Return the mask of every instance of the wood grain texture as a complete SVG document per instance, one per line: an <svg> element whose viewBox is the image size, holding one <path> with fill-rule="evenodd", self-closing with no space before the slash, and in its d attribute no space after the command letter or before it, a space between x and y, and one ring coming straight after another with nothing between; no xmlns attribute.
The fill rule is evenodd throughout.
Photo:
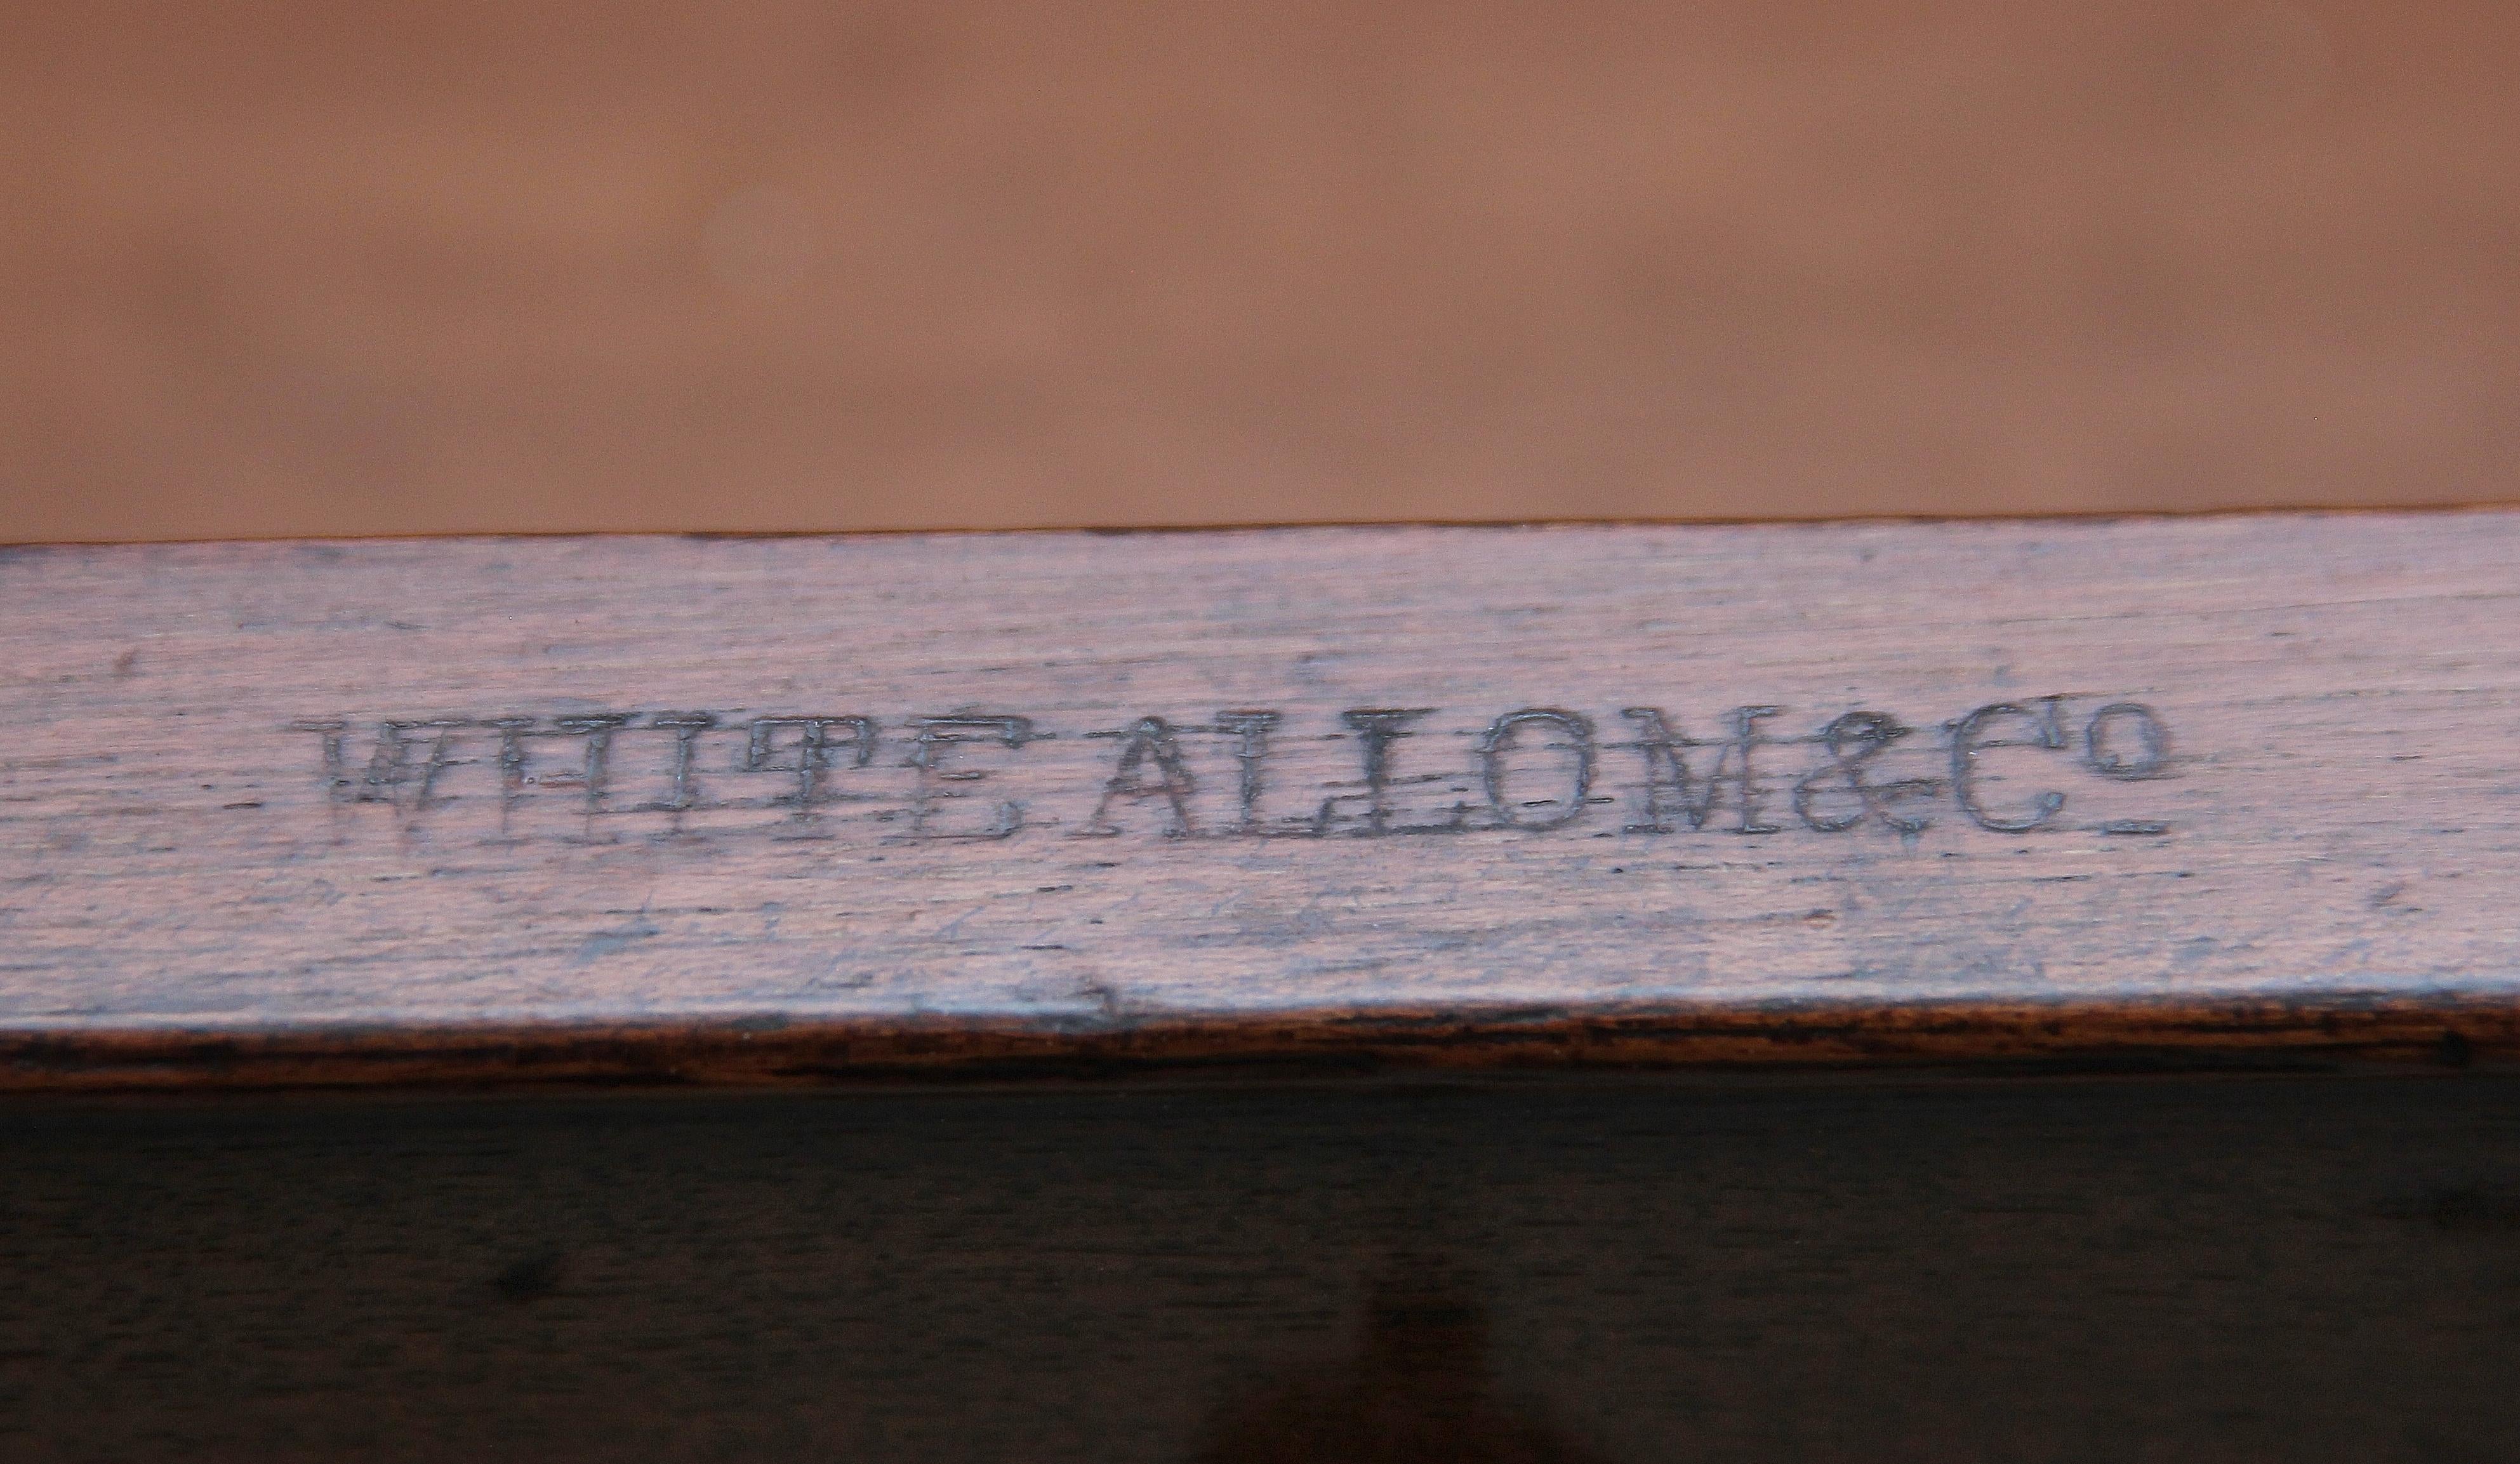
<svg viewBox="0 0 2520 1464"><path fill-rule="evenodd" d="M9 1202L0 1208L0 1455L15 1460L1192 1460L1220 1464L1563 1461L2278 1460L2489 1464L2520 1430L2520 1103L2507 1076L1971 1082L1633 1080L495 1100L16 1101L0 1139Z"/></svg>
<svg viewBox="0 0 2520 1464"><path fill-rule="evenodd" d="M1293 529L1200 534L398 541L20 550L1 560L0 1011L15 1084L550 1075L770 1078L893 1068L1315 1057L1496 1062L1817 1059L2271 1045L2396 1052L2506 1047L2520 1029L2520 930L2514 929L2520 513L1822 526Z"/></svg>

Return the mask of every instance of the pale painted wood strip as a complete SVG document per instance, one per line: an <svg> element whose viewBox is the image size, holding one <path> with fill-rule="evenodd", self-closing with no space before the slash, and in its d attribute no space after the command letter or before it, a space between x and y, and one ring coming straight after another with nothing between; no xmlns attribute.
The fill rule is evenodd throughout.
<svg viewBox="0 0 2520 1464"><path fill-rule="evenodd" d="M0 1031L52 1052L191 1032L689 1030L762 1020L869 1037L935 1029L1109 1034L1524 1012L1672 1019L1765 1012L2450 1010L2500 1020L2520 1002L2520 514L2484 511L2074 522L1256 530L1231 533L387 541L9 550L0 572Z"/></svg>

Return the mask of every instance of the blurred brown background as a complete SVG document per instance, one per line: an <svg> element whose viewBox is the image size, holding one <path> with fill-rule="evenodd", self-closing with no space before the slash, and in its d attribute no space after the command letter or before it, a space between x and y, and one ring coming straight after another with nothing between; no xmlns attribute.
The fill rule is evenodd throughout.
<svg viewBox="0 0 2520 1464"><path fill-rule="evenodd" d="M1561 516L1756 516L2472 501L2514 496L2520 435L2520 6L2504 3L1504 4L735 3L11 4L0 26L0 539L614 528L769 529Z"/></svg>

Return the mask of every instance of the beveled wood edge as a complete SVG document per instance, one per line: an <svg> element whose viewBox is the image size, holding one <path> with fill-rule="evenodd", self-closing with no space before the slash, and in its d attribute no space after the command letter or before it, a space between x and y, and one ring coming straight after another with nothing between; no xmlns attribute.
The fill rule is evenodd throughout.
<svg viewBox="0 0 2520 1464"><path fill-rule="evenodd" d="M2074 525L2267 518L2434 517L2520 512L2520 495L2414 499L2401 503L2327 502L2312 499L2185 507L2181 506L2058 508L2030 511L1971 511L1874 509L1784 514L1557 514L1474 517L1335 517L1128 523L903 524L854 526L724 529L566 527L520 529L468 528L411 531L215 534L180 537L0 538L0 556L20 551L174 548L209 545L379 545L507 541L690 540L720 541L1091 536L1102 537L1266 534L1275 531L1412 529L1686 528L1831 527L1876 526Z"/></svg>
<svg viewBox="0 0 2520 1464"><path fill-rule="evenodd" d="M947 1018L871 1022L788 1021L773 1015L714 1020L572 1025L324 1026L248 1031L179 1029L0 1033L0 1093L240 1091L338 1088L571 1085L773 1087L857 1082L975 1082L1200 1075L1331 1076L1407 1071L1762 1070L1948 1067L2077 1071L2471 1063L2520 1059L2520 1001L2447 993L2434 997L2330 995L2319 999L2066 1003L1801 1004L1746 1009L1549 1009L1333 1012L1093 1023Z"/></svg>

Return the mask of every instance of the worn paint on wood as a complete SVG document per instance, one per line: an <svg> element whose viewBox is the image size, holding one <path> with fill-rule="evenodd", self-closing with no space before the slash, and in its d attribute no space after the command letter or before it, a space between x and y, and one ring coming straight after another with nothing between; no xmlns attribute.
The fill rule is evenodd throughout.
<svg viewBox="0 0 2520 1464"><path fill-rule="evenodd" d="M2212 1044L2501 1044L2520 1027L2520 513L1985 523L1260 530L1198 534L388 541L20 550L0 561L1 1016L19 1082L525 1071L762 1076L904 1064L1363 1053L1606 1060Z"/></svg>

